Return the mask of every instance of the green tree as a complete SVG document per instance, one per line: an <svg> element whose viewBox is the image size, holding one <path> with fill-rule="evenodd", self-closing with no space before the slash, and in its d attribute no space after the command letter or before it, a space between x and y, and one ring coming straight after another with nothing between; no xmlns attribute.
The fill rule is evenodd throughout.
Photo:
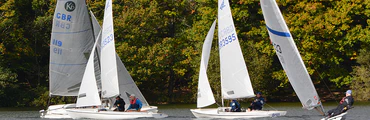
<svg viewBox="0 0 370 120"><path fill-rule="evenodd" d="M359 55L357 58L358 66L354 66L352 74L353 75L353 79L351 85L351 90L352 88L354 92L353 95L354 96L356 100L363 101L369 101L370 99L370 95L368 94L370 91L370 50L368 47L367 49L363 49L361 50Z"/></svg>

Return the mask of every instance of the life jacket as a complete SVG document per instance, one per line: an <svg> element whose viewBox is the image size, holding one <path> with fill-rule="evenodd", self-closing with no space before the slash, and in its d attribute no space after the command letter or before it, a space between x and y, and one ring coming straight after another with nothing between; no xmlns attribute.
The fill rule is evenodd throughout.
<svg viewBox="0 0 370 120"><path fill-rule="evenodd" d="M138 98L133 99L135 100L130 100L131 108L138 108L139 106L140 105L136 104L136 102Z"/></svg>

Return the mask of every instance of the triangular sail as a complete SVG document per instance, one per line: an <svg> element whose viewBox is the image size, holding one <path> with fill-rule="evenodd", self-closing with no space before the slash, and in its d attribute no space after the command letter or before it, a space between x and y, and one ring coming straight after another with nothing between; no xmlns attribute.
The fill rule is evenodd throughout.
<svg viewBox="0 0 370 120"><path fill-rule="evenodd" d="M215 99L209 83L207 73L207 69L210 53L212 45L212 42L214 34L216 24L216 20L215 20L212 25L205 39L202 50L202 54L200 66L199 78L198 85L197 102L197 106L198 108L205 107L211 105L215 103Z"/></svg>
<svg viewBox="0 0 370 120"><path fill-rule="evenodd" d="M90 55L85 71L83 77L79 91L76 107L90 106L94 106L101 105L100 96L99 98L98 89L96 82L94 67L94 52L92 52ZM95 50L97 43L98 42L96 42L93 47L92 51L95 51Z"/></svg>
<svg viewBox="0 0 370 120"><path fill-rule="evenodd" d="M222 94L224 99L247 98L254 96L254 92L251 84L248 72L242 53L234 25L228 0L218 0L218 31L219 45L221 76L221 88Z"/></svg>
<svg viewBox="0 0 370 120"><path fill-rule="evenodd" d="M50 45L50 63L49 70L50 90L50 95L67 96L77 96L78 92L82 79L88 58L88 56L90 53L94 42L93 38L93 34L89 14L86 5L85 1L80 0L70 1L62 0L58 0L53 18L53 22Z"/></svg>
<svg viewBox="0 0 370 120"><path fill-rule="evenodd" d="M274 0L261 0L261 5L263 13L264 18L266 22L269 33L270 38L275 49L278 57L287 75L290 82L294 89L304 108L309 110L321 105L321 102L310 77L305 66L293 39L288 28L278 7Z"/></svg>
<svg viewBox="0 0 370 120"><path fill-rule="evenodd" d="M112 2L111 0L107 0L106 3L104 13L103 27L102 31L101 52L101 69L102 89L102 97L104 98L108 98L113 97L119 95L118 77L117 70L115 45L114 34L112 6Z"/></svg>

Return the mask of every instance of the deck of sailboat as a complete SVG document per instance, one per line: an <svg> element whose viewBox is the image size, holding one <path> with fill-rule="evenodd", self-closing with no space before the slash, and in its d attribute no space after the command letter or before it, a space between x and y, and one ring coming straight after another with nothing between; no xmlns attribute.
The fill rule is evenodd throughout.
<svg viewBox="0 0 370 120"><path fill-rule="evenodd" d="M253 118L270 117L284 116L286 115L286 111L259 111L241 112L223 112L219 110L223 108L207 108L203 109L192 109L190 110L196 118L218 118L227 119L246 118Z"/></svg>
<svg viewBox="0 0 370 120"><path fill-rule="evenodd" d="M88 118L95 119L127 119L146 118L163 118L169 116L167 115L162 113L148 112L126 112L108 111L100 111L97 109L68 109L66 110L69 116L74 119Z"/></svg>

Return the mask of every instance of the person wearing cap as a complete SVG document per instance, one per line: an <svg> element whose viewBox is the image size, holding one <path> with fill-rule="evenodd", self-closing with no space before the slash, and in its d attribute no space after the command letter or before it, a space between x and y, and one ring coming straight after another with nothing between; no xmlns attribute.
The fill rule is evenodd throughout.
<svg viewBox="0 0 370 120"><path fill-rule="evenodd" d="M347 110L351 108L354 102L354 100L352 96L352 92L351 90L347 90L345 94L347 95L341 99L343 100L341 100L339 105L334 109L328 111L327 116L330 117L335 116L347 111Z"/></svg>
<svg viewBox="0 0 370 120"><path fill-rule="evenodd" d="M131 94L130 97L130 105L127 111L129 112L136 111L140 112L140 111L142 107L142 102L137 98L136 98L134 94Z"/></svg>
<svg viewBox="0 0 370 120"><path fill-rule="evenodd" d="M118 97L117 95L116 100L114 104L114 106L118 107L113 111L125 111L125 103L123 99L119 96Z"/></svg>
<svg viewBox="0 0 370 120"><path fill-rule="evenodd" d="M265 100L262 96L262 93L261 92L257 92L257 94L254 100L250 105L248 108L248 111L257 110L262 110L264 103L265 105Z"/></svg>
<svg viewBox="0 0 370 120"><path fill-rule="evenodd" d="M230 99L230 108L231 106L230 112L241 112L241 105L234 99Z"/></svg>

